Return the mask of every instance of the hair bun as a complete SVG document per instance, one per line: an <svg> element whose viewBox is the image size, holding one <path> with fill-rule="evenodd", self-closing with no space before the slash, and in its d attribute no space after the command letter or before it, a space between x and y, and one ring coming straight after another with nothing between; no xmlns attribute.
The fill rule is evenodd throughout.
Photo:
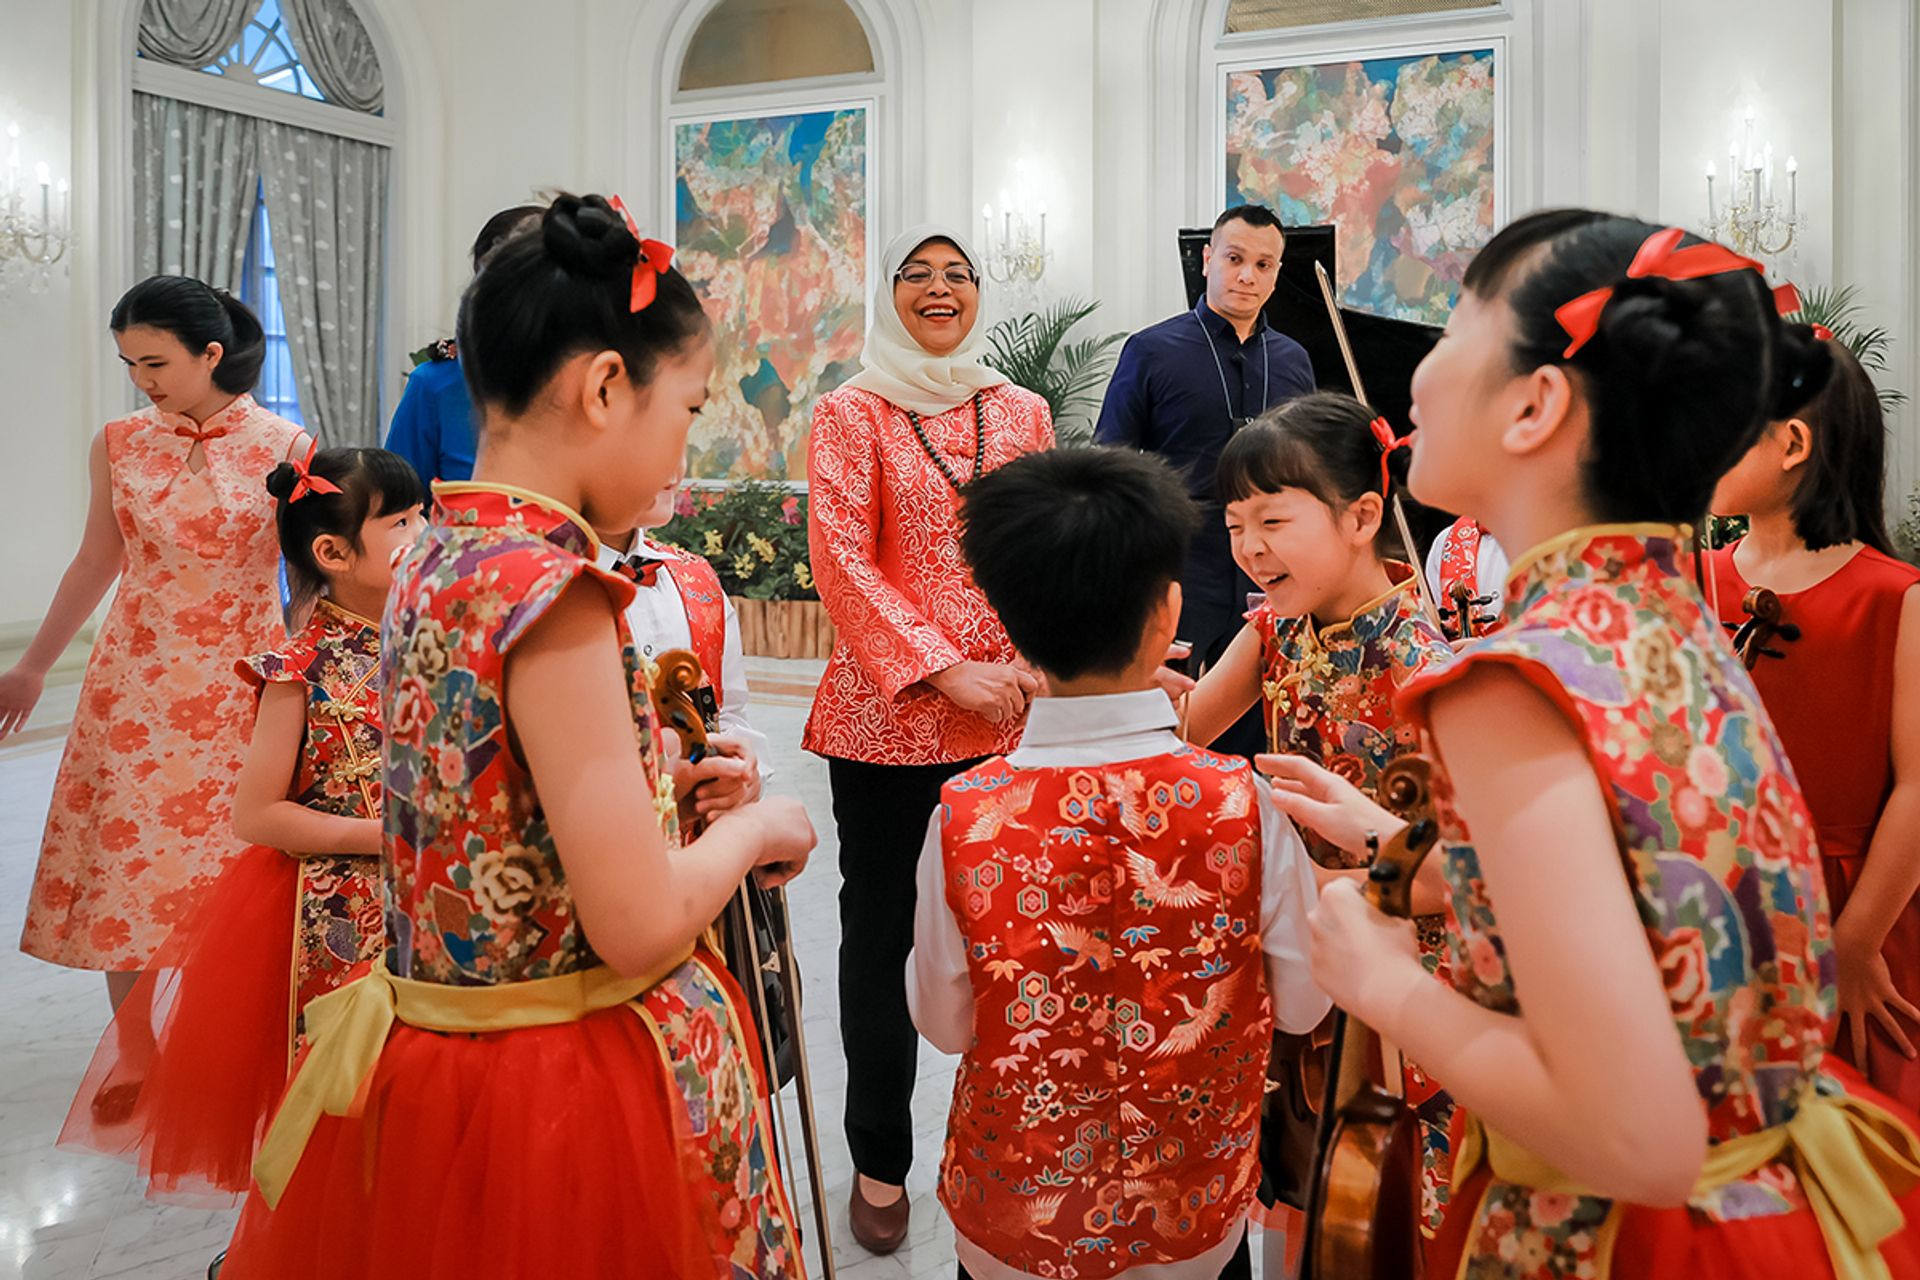
<svg viewBox="0 0 1920 1280"><path fill-rule="evenodd" d="M290 497L297 485L299 477L298 471L290 462L281 461L267 475L265 485L267 492L278 501L284 502Z"/></svg>
<svg viewBox="0 0 1920 1280"><path fill-rule="evenodd" d="M566 195L558 197L542 216L542 239L548 254L565 270L573 274L610 279L629 275L639 258L640 245L623 218L603 196L593 195L582 197Z"/></svg>
<svg viewBox="0 0 1920 1280"><path fill-rule="evenodd" d="M1770 416L1774 420L1791 417L1805 407L1824 389L1833 373L1834 359L1827 342L1816 335L1811 324L1782 324L1777 345Z"/></svg>

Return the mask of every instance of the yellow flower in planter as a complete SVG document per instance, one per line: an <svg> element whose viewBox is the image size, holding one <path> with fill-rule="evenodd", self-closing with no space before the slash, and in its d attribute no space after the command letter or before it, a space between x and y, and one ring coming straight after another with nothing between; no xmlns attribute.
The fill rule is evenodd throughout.
<svg viewBox="0 0 1920 1280"><path fill-rule="evenodd" d="M743 581L749 580L757 574L759 565L752 555L746 553L742 553L735 557L733 564L734 574Z"/></svg>
<svg viewBox="0 0 1920 1280"><path fill-rule="evenodd" d="M724 553L724 543L718 530L709 529L704 534L704 551L707 556L717 556Z"/></svg>
<svg viewBox="0 0 1920 1280"><path fill-rule="evenodd" d="M753 552L759 555L764 562L771 564L775 561L777 554L776 549L770 541L756 533L748 533L747 538L748 545Z"/></svg>
<svg viewBox="0 0 1920 1280"><path fill-rule="evenodd" d="M803 560L795 564L794 571L794 578L797 585L803 590L811 590L815 587L809 564Z"/></svg>

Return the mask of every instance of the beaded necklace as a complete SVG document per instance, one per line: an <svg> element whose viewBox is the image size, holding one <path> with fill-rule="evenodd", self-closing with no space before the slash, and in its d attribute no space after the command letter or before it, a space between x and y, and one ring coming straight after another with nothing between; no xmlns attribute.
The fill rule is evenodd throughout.
<svg viewBox="0 0 1920 1280"><path fill-rule="evenodd" d="M934 448L926 433L919 415L911 409L905 409L911 426L925 454L957 492L963 487L963 483ZM984 461L984 416L981 396L977 392L972 398L975 429L975 450L970 481L979 479L982 474Z"/></svg>

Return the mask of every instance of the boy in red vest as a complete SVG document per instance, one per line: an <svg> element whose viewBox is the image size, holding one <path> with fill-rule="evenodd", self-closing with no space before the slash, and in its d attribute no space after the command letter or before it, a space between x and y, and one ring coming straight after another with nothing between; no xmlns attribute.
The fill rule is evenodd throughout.
<svg viewBox="0 0 1920 1280"><path fill-rule="evenodd" d="M1317 893L1308 854L1244 761L1199 751L1180 740L1171 703L1154 679L1181 616L1180 572L1197 517L1180 481L1158 460L1119 450L1070 450L1025 456L969 486L962 511L962 551L1017 647L1046 680L1020 747L949 782L923 850L907 997L917 1028L940 1050L961 1054L940 1180L963 1277L1195 1280L1250 1273L1244 1227L1259 1179L1256 1143L1272 1025L1308 1032L1330 1007L1308 975L1306 917Z"/></svg>
<svg viewBox="0 0 1920 1280"><path fill-rule="evenodd" d="M712 566L699 555L652 541L646 533L671 521L683 477L677 476L658 495L636 529L620 531L598 530L600 564L632 580L638 589L626 615L638 652L649 660L675 649L691 650L699 660L712 704L703 708L710 732L719 735L713 768L723 770L718 777L698 776L711 798L701 809L712 813L754 799L760 792L766 737L753 728L746 717L748 686L737 615ZM719 757L736 759L744 768L720 766Z"/></svg>

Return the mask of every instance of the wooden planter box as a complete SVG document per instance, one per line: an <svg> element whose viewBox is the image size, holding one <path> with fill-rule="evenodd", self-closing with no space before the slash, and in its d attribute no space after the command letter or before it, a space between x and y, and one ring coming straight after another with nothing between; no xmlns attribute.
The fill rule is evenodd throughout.
<svg viewBox="0 0 1920 1280"><path fill-rule="evenodd" d="M772 601L730 596L738 617L743 649L746 655L780 658L826 659L830 654L835 640L835 630L822 604L817 601Z"/></svg>

